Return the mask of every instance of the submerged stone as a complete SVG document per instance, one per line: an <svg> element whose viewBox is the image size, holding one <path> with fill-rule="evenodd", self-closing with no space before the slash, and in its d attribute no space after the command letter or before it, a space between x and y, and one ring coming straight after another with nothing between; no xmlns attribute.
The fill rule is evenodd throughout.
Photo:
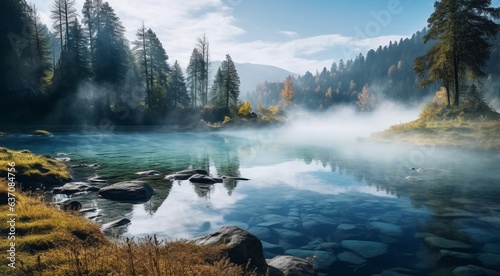
<svg viewBox="0 0 500 276"><path fill-rule="evenodd" d="M473 255L461 252L454 251L442 249L439 252L438 262L445 265L454 266L473 264L478 264L477 260Z"/></svg>
<svg viewBox="0 0 500 276"><path fill-rule="evenodd" d="M303 276L316 275L315 268L312 263L307 261L303 259L292 256L277 256L269 260L266 260L269 266L273 267L279 270L285 275L290 275Z"/></svg>
<svg viewBox="0 0 500 276"><path fill-rule="evenodd" d="M341 261L345 262L350 264L359 265L366 263L366 259L362 258L359 256L349 251L345 251L337 255L337 258Z"/></svg>
<svg viewBox="0 0 500 276"><path fill-rule="evenodd" d="M500 255L498 254L483 254L478 257L478 258L484 266L488 267L489 268L500 269Z"/></svg>
<svg viewBox="0 0 500 276"><path fill-rule="evenodd" d="M261 227L257 226L258 227L252 227L248 229L248 233L249 232L258 237L259 239L267 241L272 241L274 237L273 233L270 229L265 227Z"/></svg>
<svg viewBox="0 0 500 276"><path fill-rule="evenodd" d="M303 233L296 231L285 229L275 229L278 234L283 241L296 245L307 243L306 237Z"/></svg>
<svg viewBox="0 0 500 276"><path fill-rule="evenodd" d="M315 250L292 249L291 249L285 251L285 254L290 255L296 256L302 258L307 258L312 262L316 262L316 264L324 268L329 267L334 264L337 260L336 256L333 253L325 251Z"/></svg>
<svg viewBox="0 0 500 276"><path fill-rule="evenodd" d="M400 238L403 234L403 230L400 226L393 224L381 222L370 222L369 224L371 228L376 230L377 231L381 234L386 236Z"/></svg>
<svg viewBox="0 0 500 276"><path fill-rule="evenodd" d="M496 276L500 276L500 272L497 272L493 270L481 267L474 265L469 265L465 266L461 266L456 268L452 272L454 276L464 276L481 275Z"/></svg>
<svg viewBox="0 0 500 276"><path fill-rule="evenodd" d="M442 249L457 250L466 251L471 249L471 246L465 243L458 241L443 238L439 237L435 236L437 237L428 237L424 239L424 242L430 247L436 249Z"/></svg>
<svg viewBox="0 0 500 276"><path fill-rule="evenodd" d="M343 240L341 243L342 247L355 253L360 256L364 258L372 258L386 254L388 250L388 246L382 243L370 241L350 240Z"/></svg>

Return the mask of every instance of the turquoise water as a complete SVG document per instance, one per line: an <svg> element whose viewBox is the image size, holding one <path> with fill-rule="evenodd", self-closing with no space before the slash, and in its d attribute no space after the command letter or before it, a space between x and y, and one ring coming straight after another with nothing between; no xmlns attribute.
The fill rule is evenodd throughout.
<svg viewBox="0 0 500 276"><path fill-rule="evenodd" d="M214 132L207 133L160 131L130 128L111 133L56 133L50 137L14 135L0 137L0 145L17 149L28 149L36 153L68 158L75 181L85 181L94 176L112 183L126 180L141 179L151 184L157 193L147 203L133 203L105 200L93 193L71 196L85 207L96 210L85 215L100 224L124 217L131 219L131 224L109 231L108 235L141 237L154 234L165 239L192 238L208 234L225 225L236 225L258 236L263 242L265 255L269 258L281 253L313 258L322 275L365 275L396 272L409 275L446 274L467 269L500 270L500 186L499 153L469 152L447 149L371 144L323 139L321 144L299 139L289 132L268 131ZM163 179L140 178L135 172L154 169L165 175L188 168L206 169L213 176L227 175L245 177L251 180L218 183L208 188L193 185L188 181L168 181ZM56 195L51 200L59 202L64 196Z"/></svg>

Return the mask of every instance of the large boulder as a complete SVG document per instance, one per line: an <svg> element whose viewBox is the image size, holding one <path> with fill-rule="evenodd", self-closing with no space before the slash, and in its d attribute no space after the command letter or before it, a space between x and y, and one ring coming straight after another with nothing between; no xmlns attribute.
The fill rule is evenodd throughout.
<svg viewBox="0 0 500 276"><path fill-rule="evenodd" d="M255 269L259 274L265 274L267 270L268 266L264 257L261 241L254 235L236 226L225 226L218 231L203 237L195 239L193 242L199 245L224 245L223 251L230 259L232 263L243 266L249 264L251 269Z"/></svg>
<svg viewBox="0 0 500 276"><path fill-rule="evenodd" d="M284 255L280 255L268 260L268 264L271 268L270 270L273 274L277 275L298 276L311 276L316 275L315 269L312 263L305 260L297 257Z"/></svg>
<svg viewBox="0 0 500 276"><path fill-rule="evenodd" d="M100 189L98 194L104 198L118 200L145 201L149 200L155 193L152 187L147 183L143 181L127 181L123 182L116 183Z"/></svg>

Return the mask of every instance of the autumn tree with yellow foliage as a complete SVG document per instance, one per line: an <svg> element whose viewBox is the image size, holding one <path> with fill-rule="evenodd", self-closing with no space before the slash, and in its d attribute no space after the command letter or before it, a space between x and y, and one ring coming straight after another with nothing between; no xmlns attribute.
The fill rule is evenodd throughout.
<svg viewBox="0 0 500 276"><path fill-rule="evenodd" d="M289 106L293 104L294 102L295 96L295 92L293 87L292 78L291 76L288 76L285 81L283 90L282 90L280 95L281 97L281 104L284 106Z"/></svg>

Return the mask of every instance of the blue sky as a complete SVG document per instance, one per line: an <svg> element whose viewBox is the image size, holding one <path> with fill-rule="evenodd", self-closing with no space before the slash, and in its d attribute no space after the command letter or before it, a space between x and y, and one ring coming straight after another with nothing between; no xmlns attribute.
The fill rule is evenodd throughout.
<svg viewBox="0 0 500 276"><path fill-rule="evenodd" d="M277 66L299 74L309 71L314 72L325 67L329 68L333 61L352 58L362 52L364 56L368 50L411 35L425 27L427 19L433 11L433 0L355 0L348 1L332 0L318 0L312 1L296 0L124 0L108 0L128 31L126 35L129 40L134 40L136 31L143 21L156 32L168 54L170 63L176 60L185 68L197 38L205 33L210 43L210 51L212 60L221 60L229 53L235 62L265 64ZM48 22L51 0L27 0L37 6L44 21ZM81 11L84 0L76 0L77 10ZM498 6L500 0L494 0L494 5Z"/></svg>

